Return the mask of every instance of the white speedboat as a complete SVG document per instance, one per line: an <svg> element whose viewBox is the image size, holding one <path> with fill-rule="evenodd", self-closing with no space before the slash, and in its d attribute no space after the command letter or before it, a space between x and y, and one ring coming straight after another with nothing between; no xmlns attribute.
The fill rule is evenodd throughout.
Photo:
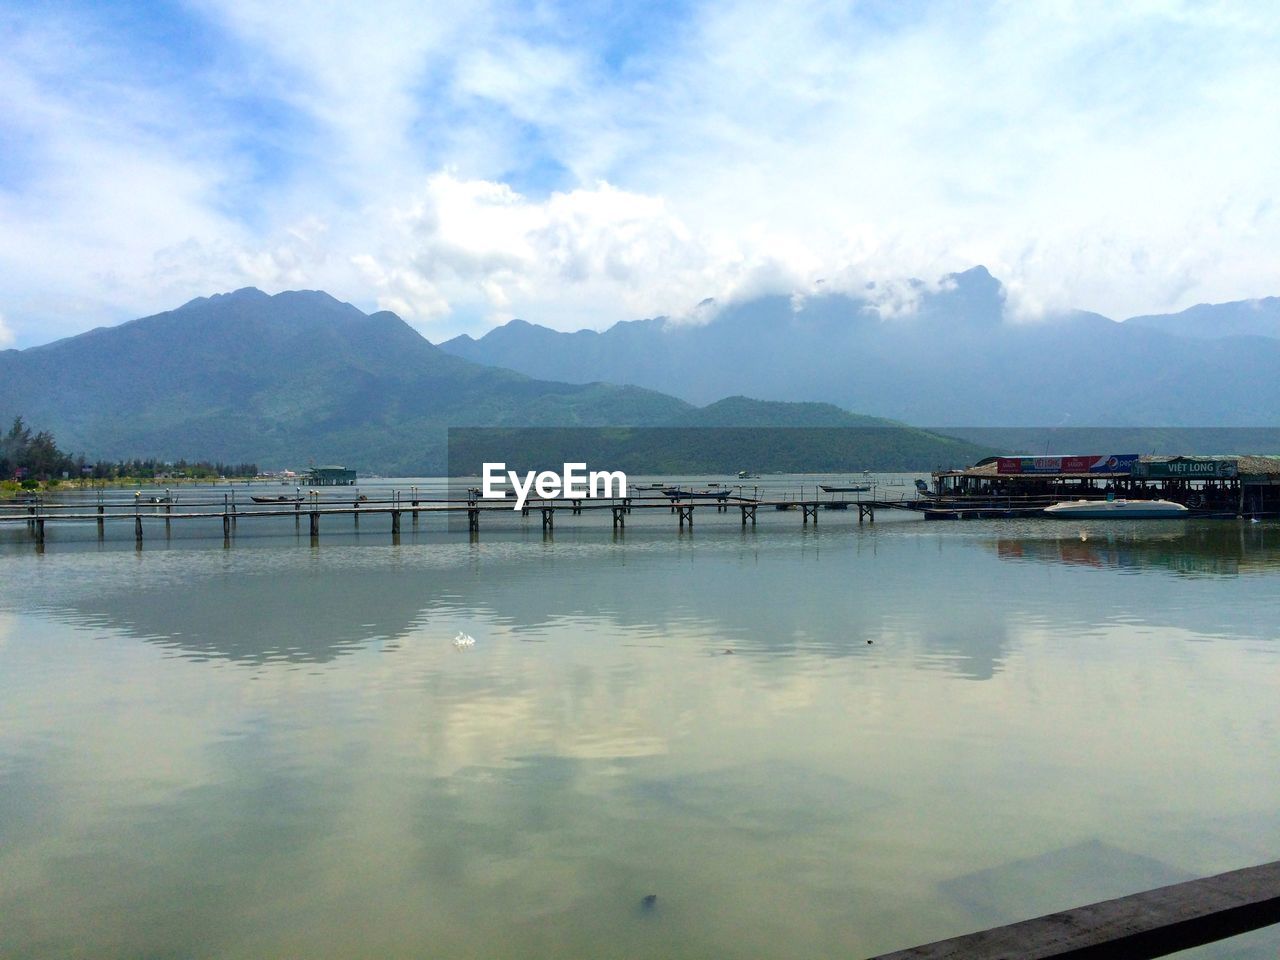
<svg viewBox="0 0 1280 960"><path fill-rule="evenodd" d="M1166 519L1186 516L1189 511L1184 505L1169 500L1143 500L1113 499L1109 500L1080 500L1059 502L1045 508L1044 515L1061 519Z"/></svg>

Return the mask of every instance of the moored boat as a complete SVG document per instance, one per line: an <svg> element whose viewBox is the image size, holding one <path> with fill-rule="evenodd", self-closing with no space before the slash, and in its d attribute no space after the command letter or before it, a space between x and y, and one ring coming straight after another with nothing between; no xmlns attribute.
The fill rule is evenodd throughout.
<svg viewBox="0 0 1280 960"><path fill-rule="evenodd" d="M1186 506L1169 500L1145 500L1111 499L1107 500L1080 500L1059 502L1044 508L1044 514L1049 517L1064 519L1163 519L1184 517L1190 512Z"/></svg>
<svg viewBox="0 0 1280 960"><path fill-rule="evenodd" d="M300 503L304 499L300 496L293 496L285 495L273 496L251 495L251 500L256 503L263 504L286 503Z"/></svg>
<svg viewBox="0 0 1280 960"><path fill-rule="evenodd" d="M830 493L855 493L866 492L870 490L870 486L864 485L842 486L833 486L820 484L819 487L823 492Z"/></svg>
<svg viewBox="0 0 1280 960"><path fill-rule="evenodd" d="M730 490L686 490L676 487L669 487L662 490L664 495L673 500L702 499L708 499L725 500L730 496Z"/></svg>

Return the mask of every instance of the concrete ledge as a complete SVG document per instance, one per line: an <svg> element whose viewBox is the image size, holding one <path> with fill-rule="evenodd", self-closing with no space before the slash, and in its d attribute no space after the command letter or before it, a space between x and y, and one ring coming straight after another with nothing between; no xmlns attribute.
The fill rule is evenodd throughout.
<svg viewBox="0 0 1280 960"><path fill-rule="evenodd" d="M1268 863L1098 903L883 955L873 960L1047 960L1054 957L1075 960L1145 960L1185 950L1280 922L1280 861Z"/></svg>

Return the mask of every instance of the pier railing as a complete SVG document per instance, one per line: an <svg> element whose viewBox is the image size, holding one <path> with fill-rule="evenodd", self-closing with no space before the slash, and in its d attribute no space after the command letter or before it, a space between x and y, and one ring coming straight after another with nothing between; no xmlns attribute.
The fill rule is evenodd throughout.
<svg viewBox="0 0 1280 960"><path fill-rule="evenodd" d="M882 955L873 960L1069 960L1146 960L1161 957L1280 923L1280 860L1114 899Z"/></svg>

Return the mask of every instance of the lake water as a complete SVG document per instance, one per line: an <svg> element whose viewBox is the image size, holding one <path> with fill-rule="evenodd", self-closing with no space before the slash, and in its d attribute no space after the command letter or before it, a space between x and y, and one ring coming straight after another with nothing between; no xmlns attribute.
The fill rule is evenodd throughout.
<svg viewBox="0 0 1280 960"><path fill-rule="evenodd" d="M925 522L912 516L823 512L817 530L794 512L761 511L757 527L701 507L694 531L680 534L667 511L637 512L619 537L603 515L558 518L554 537L544 539L537 516L488 521L475 542L429 517L392 545L386 518L328 519L318 546L283 521L242 521L230 549L214 527L183 526L135 551L130 531L99 546L92 531L52 533L42 554L20 529L0 537L0 957L630 957L855 958L1280 857L1280 524L1224 522ZM1274 928L1185 956L1275 958L1280 935Z"/></svg>

